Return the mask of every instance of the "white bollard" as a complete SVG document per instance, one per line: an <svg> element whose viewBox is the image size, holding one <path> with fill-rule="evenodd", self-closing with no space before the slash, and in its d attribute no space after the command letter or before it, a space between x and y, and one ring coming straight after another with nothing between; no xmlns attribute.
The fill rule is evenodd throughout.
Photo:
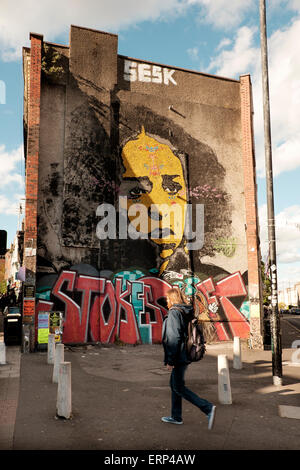
<svg viewBox="0 0 300 470"><path fill-rule="evenodd" d="M31 353L30 352L30 325L26 324L23 324L22 327L22 353L27 354Z"/></svg>
<svg viewBox="0 0 300 470"><path fill-rule="evenodd" d="M56 415L61 418L70 419L72 411L72 404L71 381L71 362L63 362L60 364L59 373L56 409Z"/></svg>
<svg viewBox="0 0 300 470"><path fill-rule="evenodd" d="M241 342L239 337L234 337L233 350L233 368L236 369L242 369L242 363L241 346Z"/></svg>
<svg viewBox="0 0 300 470"><path fill-rule="evenodd" d="M61 363L64 362L64 345L62 344L56 344L55 351L55 357L54 362L53 373L52 382L54 383L58 383L59 369Z"/></svg>
<svg viewBox="0 0 300 470"><path fill-rule="evenodd" d="M6 364L6 346L4 342L2 340L0 343L0 364L2 365Z"/></svg>
<svg viewBox="0 0 300 470"><path fill-rule="evenodd" d="M48 346L47 363L50 364L54 364L55 352L55 334L49 334L48 339Z"/></svg>
<svg viewBox="0 0 300 470"><path fill-rule="evenodd" d="M218 355L218 392L219 402L222 404L232 404L232 399L230 381L229 371L228 360L226 355Z"/></svg>

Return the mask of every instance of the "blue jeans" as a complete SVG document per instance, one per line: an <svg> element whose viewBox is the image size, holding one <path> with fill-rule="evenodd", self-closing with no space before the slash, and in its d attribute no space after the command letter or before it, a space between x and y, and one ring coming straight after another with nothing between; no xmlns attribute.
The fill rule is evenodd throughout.
<svg viewBox="0 0 300 470"><path fill-rule="evenodd" d="M202 412L208 415L211 410L213 405L205 399L201 398L190 390L185 386L184 376L188 365L182 364L183 365L178 365L173 368L170 378L170 385L172 393L172 402L171 415L175 420L182 421L182 398L186 399L194 405L198 407Z"/></svg>

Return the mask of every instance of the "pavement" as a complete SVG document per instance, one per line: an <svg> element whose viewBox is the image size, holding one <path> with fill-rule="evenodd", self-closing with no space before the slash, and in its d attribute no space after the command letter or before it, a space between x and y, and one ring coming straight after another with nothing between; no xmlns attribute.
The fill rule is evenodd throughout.
<svg viewBox="0 0 300 470"><path fill-rule="evenodd" d="M6 365L0 365L0 455L7 450L20 451L72 450L134 451L243 450L298 450L300 441L300 350L290 347L295 340L300 340L300 329L283 320L283 385L273 386L271 350L249 350L247 343L242 342L242 369L233 369L233 342L207 344L207 353L202 361L190 365L186 375L186 385L197 394L218 405L213 431L207 431L207 417L187 401L183 402L183 426L176 426L161 422L161 417L170 415L170 404L169 373L163 365L162 345L119 346L99 344L64 348L65 361L71 362L72 380L72 418L67 420L56 417L57 384L52 383L53 366L47 363L47 352L22 353L19 346L6 346ZM218 400L218 373L217 366L219 354L227 354L229 364L232 405L221 405Z"/></svg>

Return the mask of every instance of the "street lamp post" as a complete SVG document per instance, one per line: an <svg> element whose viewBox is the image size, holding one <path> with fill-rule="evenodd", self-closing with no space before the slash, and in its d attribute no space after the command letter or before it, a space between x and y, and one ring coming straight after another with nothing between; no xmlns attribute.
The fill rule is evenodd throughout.
<svg viewBox="0 0 300 470"><path fill-rule="evenodd" d="M269 90L268 65L267 37L266 28L266 11L265 0L260 0L260 30L261 50L262 72L263 102L264 126L265 150L266 179L267 197L268 227L269 255L271 282L271 303L272 307L271 320L272 356L273 385L282 385L282 352L281 341L280 320L278 308L277 276L276 253L275 219L274 210L273 181L272 158L271 136L270 115Z"/></svg>

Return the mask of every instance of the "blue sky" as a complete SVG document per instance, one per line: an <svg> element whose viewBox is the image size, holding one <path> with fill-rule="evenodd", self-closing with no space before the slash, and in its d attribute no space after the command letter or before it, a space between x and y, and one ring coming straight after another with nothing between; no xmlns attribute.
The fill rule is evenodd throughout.
<svg viewBox="0 0 300 470"><path fill-rule="evenodd" d="M23 111L23 83L21 54L22 46L29 46L29 31L41 33L46 41L68 44L70 23L119 34L119 54L232 78L237 78L244 73L250 73L253 86L254 120L258 192L262 252L265 259L267 246L266 185L264 175L264 152L259 25L259 0L142 0L72 0L16 1L1 0L0 37L0 228L8 231L8 246L11 242L18 227L18 207L24 196L23 137L22 115ZM300 282L300 194L298 189L300 178L300 57L297 46L300 35L300 0L267 0L267 13L273 162L279 286ZM6 86L5 96L1 95L1 84Z"/></svg>

